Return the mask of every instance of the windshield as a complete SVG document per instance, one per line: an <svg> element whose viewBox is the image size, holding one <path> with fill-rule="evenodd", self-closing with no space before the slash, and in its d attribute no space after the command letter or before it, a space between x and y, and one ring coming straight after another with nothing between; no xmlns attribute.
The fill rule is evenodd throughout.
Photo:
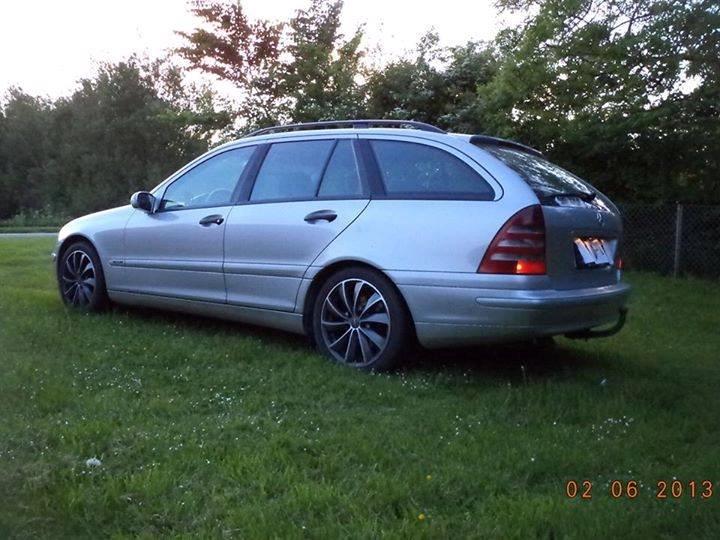
<svg viewBox="0 0 720 540"><path fill-rule="evenodd" d="M540 196L583 194L589 195L594 193L594 189L589 185L573 174L543 158L515 148L492 145L482 145L481 147L497 157L521 176L526 183Z"/></svg>

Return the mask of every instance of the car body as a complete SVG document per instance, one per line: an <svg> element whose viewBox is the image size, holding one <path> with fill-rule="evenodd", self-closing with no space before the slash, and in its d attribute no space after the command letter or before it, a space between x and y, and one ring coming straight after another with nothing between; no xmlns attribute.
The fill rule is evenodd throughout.
<svg viewBox="0 0 720 540"><path fill-rule="evenodd" d="M148 193L135 194L133 204L77 218L61 228L55 252L60 280L73 281L77 273L60 268L68 247L74 243L89 245L100 268L109 301L170 309L237 320L312 335L317 294L330 277L349 268L367 269L366 281L350 281L335 292L342 303L348 294L371 296L393 289L410 331L425 348L523 340L566 334L592 337L592 329L622 319L630 287L622 282L619 256L623 228L618 210L607 198L585 182L545 160L539 152L516 143L490 137L452 134L414 122L349 121L269 130L219 146L186 165ZM349 326L348 350L352 335L363 331ZM378 276L381 286L367 275Z"/></svg>

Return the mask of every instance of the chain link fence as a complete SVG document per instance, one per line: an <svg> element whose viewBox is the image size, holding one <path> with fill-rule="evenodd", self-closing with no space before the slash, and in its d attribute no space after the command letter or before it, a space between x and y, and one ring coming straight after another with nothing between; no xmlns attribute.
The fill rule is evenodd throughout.
<svg viewBox="0 0 720 540"><path fill-rule="evenodd" d="M687 275L715 278L720 278L720 205L695 205L675 204L655 205L629 203L618 205L623 215L624 229L623 260L627 269L648 270L676 276Z"/></svg>

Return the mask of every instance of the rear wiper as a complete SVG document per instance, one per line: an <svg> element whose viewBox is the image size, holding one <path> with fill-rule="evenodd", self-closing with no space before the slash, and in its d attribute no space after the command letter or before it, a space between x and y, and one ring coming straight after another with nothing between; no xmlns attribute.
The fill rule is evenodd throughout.
<svg viewBox="0 0 720 540"><path fill-rule="evenodd" d="M573 191L561 192L549 194L542 195L540 200L547 201L554 199L558 197L573 197L578 198L586 202L592 201L596 196L596 192Z"/></svg>

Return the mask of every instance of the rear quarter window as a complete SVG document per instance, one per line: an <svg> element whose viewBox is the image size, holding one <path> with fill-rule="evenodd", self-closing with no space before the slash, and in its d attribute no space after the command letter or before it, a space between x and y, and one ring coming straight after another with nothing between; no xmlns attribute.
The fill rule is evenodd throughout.
<svg viewBox="0 0 720 540"><path fill-rule="evenodd" d="M444 150L428 145L403 141L371 140L370 144L376 159L387 195L403 195L448 198L458 197L485 200L494 200L494 189L474 169L455 156Z"/></svg>

